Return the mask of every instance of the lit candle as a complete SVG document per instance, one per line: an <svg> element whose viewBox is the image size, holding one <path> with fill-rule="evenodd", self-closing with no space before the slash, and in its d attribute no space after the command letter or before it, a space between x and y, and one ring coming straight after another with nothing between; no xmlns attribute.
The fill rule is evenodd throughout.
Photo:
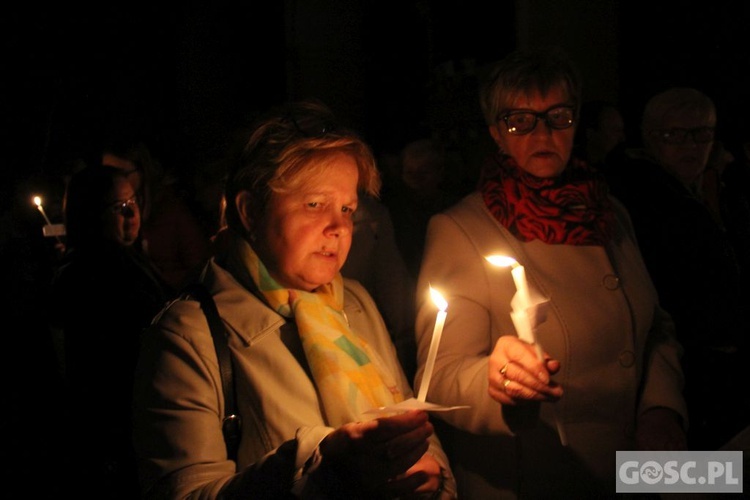
<svg viewBox="0 0 750 500"><path fill-rule="evenodd" d="M515 259L506 256L493 255L486 257L486 260L492 264L499 267L511 267L511 273L516 287L519 300L518 303L519 309L523 309L530 306L531 302L528 285L526 279L524 267L519 264Z"/></svg>
<svg viewBox="0 0 750 500"><path fill-rule="evenodd" d="M535 339L534 329L531 325L527 310L532 305L528 285L525 274L525 269L515 259L506 256L492 255L485 258L493 265L500 267L511 267L511 273L517 290L518 300L514 306L514 310L511 316L518 333L519 338L535 346L536 354L539 361L545 362L542 349ZM567 438L566 433L558 416L556 408L554 406L554 418L560 441L563 446L567 446ZM519 310L515 310L517 306Z"/></svg>
<svg viewBox="0 0 750 500"><path fill-rule="evenodd" d="M541 349L535 341L534 333L529 320L527 309L532 306L528 284L526 279L525 270L515 259L505 256L492 255L485 258L492 264L499 267L511 267L511 273L517 290L516 297L513 303L513 319L516 326L519 338L531 344L535 344L537 349L537 354L540 360L544 359Z"/></svg>
<svg viewBox="0 0 750 500"><path fill-rule="evenodd" d="M47 224L50 225L52 224L45 212L42 205L42 201L40 197L38 196L34 196L33 201L36 205L38 209L43 216Z"/></svg>
<svg viewBox="0 0 750 500"><path fill-rule="evenodd" d="M424 373L422 378L417 400L424 402L426 397L430 381L434 367L435 360L437 352L439 346L446 317L447 302L438 291L430 287L430 294L433 301L439 310L437 314L436 320L432 336Z"/></svg>
<svg viewBox="0 0 750 500"><path fill-rule="evenodd" d="M524 267L515 262L512 265L511 273L519 296L519 301L518 305L519 309L525 309L531 306L531 302L528 285L526 278Z"/></svg>

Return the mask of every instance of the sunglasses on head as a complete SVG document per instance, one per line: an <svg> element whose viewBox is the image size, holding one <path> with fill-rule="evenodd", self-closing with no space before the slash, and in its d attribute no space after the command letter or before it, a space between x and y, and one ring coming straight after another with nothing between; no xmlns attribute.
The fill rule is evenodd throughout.
<svg viewBox="0 0 750 500"><path fill-rule="evenodd" d="M326 134L334 132L337 128L332 117L328 117L319 115L300 113L289 113L284 118L293 125L295 129L301 136L309 138L316 137L321 137Z"/></svg>

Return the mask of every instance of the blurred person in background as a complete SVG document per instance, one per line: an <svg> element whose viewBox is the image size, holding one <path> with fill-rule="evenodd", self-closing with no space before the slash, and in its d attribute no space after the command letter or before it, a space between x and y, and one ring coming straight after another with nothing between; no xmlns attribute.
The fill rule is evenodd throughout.
<svg viewBox="0 0 750 500"><path fill-rule="evenodd" d="M574 155L587 162L592 166L599 169L606 169L606 158L615 148L624 147L626 140L624 119L617 105L609 101L603 100L589 100L582 104L574 142Z"/></svg>
<svg viewBox="0 0 750 500"><path fill-rule="evenodd" d="M70 466L68 490L78 498L107 499L137 499L138 489L132 441L131 408L134 373L142 332L171 296L172 290L137 244L141 228L140 207L136 192L121 169L94 164L74 173L67 184L64 201L64 220L66 231L66 254L57 271L52 284L51 323L62 333L64 350L64 375L68 392L67 403L70 419L67 448L69 459L63 466ZM82 463L87 465L86 484L80 483L80 469Z"/></svg>
<svg viewBox="0 0 750 500"><path fill-rule="evenodd" d="M389 208L393 222L395 236L399 249L414 280L416 280L421 262L427 225L431 216L456 202L459 198L444 188L443 183L447 161L446 155L440 144L429 138L423 138L409 142L400 151L400 177L395 186L392 186L384 200L384 204Z"/></svg>
<svg viewBox="0 0 750 500"><path fill-rule="evenodd" d="M190 196L183 187L183 182L175 172L165 168L152 154L146 143L136 139L123 138L110 141L103 148L101 162L105 165L116 167L124 172L138 194L142 215L142 226L139 243L162 275L165 281L174 289L178 289L185 285L209 256L210 237L205 226L201 222L190 203Z"/></svg>
<svg viewBox="0 0 750 500"><path fill-rule="evenodd" d="M685 350L682 363L686 379L685 392L690 420L688 435L690 449L714 451L750 423L750 402L747 391L736 392L735 388L749 378L744 366L750 329L750 320L746 312L749 285L742 277L741 261L747 262L746 247L734 246L732 234L750 234L748 202L729 204L725 185L722 179L725 160L712 162L724 154L716 138L717 112L713 99L698 89L686 87L671 87L655 94L645 104L641 122L642 148L629 149L611 160L606 174L613 193L624 203L630 213L644 260L658 292L662 305L674 319L677 336Z"/></svg>
<svg viewBox="0 0 750 500"><path fill-rule="evenodd" d="M397 350L401 363L408 380L412 382L416 367L416 347L414 339L415 299L414 293L415 282L408 269L395 240L393 222L387 207L376 198L366 193L361 193L359 199L359 206L353 217L354 226L350 253L341 271L344 276L358 280L372 296L382 314Z"/></svg>

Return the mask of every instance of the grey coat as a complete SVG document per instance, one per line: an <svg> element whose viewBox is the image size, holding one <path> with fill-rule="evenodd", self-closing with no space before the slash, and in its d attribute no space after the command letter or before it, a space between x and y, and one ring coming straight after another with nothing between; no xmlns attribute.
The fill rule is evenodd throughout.
<svg viewBox="0 0 750 500"><path fill-rule="evenodd" d="M163 311L145 337L136 386L135 436L137 451L140 458L143 486L152 496L174 498L229 498L234 491L238 498L249 498L251 492L261 498L268 485L282 486L290 481L273 463L292 461L298 479L306 461L311 458L320 440L333 430L326 422L314 383L310 375L294 322L289 322L265 305L234 277L243 275L242 269L231 274L212 260L203 271L202 280L213 294L221 317L231 334L229 342L232 353L239 408L243 423L237 464L227 459L221 427L224 401L214 347L205 317L196 301L178 299ZM410 398L412 391L398 363L394 346L372 299L359 283L345 279L345 312L354 331L376 350L400 382L403 393ZM437 438L433 436L430 451L448 474L445 499L455 487L446 457ZM296 441L296 446L278 448L289 440Z"/></svg>
<svg viewBox="0 0 750 500"><path fill-rule="evenodd" d="M475 499L510 498L576 498L613 496L615 491L615 451L632 449L636 416L653 407L670 407L687 419L682 395L681 348L675 339L672 320L658 305L657 296L640 254L627 213L614 199L618 223L617 238L606 248L595 246L549 245L536 240L521 243L496 221L486 209L480 194L475 192L444 213L433 217L428 228L426 249L419 278L417 332L419 367L415 384L420 382L435 321L435 308L427 298L429 285L441 290L448 302L447 319L427 400L446 405L469 404L471 409L438 414L448 424L440 435L456 474L461 498ZM550 300L549 316L537 329L537 340L550 355L561 362L562 369L554 378L566 391L559 403L542 403L539 424L528 430L514 433L509 427L500 404L488 396L488 357L500 335L515 335L509 307L515 288L509 268L495 268L483 258L491 254L509 255L524 266L531 291ZM555 428L553 412L563 424L570 445L562 448Z"/></svg>

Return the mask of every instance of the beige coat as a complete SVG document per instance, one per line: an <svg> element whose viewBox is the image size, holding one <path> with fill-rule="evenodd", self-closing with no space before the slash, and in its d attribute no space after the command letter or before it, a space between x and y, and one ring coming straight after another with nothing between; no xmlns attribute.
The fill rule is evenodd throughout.
<svg viewBox="0 0 750 500"><path fill-rule="evenodd" d="M240 493L237 498L250 498L248 492L259 493L261 479L278 486L284 475L276 476L272 466L262 473L256 469L262 464L269 465L269 452L278 460L291 460L298 471L312 455L319 441L332 430L321 413L321 403L310 375L295 326L263 304L222 267L211 261L203 272L202 280L213 294L223 321L231 333L229 342L233 357L239 409L243 422L237 467L227 459L221 428L224 401L214 347L205 318L196 301L178 299L164 310L151 331L146 332L136 387L135 436L144 487L154 496L162 498L217 498L223 487ZM353 331L362 336L382 357L392 372L398 374L402 391L409 397L412 392L401 370L387 331L372 299L359 283L345 279L345 311ZM444 452L434 435L430 451L448 472L446 493L456 490ZM296 437L297 448L276 448ZM233 496L225 491L223 499Z"/></svg>
<svg viewBox="0 0 750 500"><path fill-rule="evenodd" d="M680 346L675 342L672 321L657 304L657 297L638 250L626 211L617 203L618 236L608 249L594 246L548 245L537 240L520 243L487 212L480 194L474 192L448 211L431 219L418 287L419 309L417 323L419 366L416 383L420 383L436 317L436 307L427 299L430 285L440 290L448 301L447 317L427 401L449 405L469 404L471 409L438 414L448 425L440 435L458 481L460 498L483 500L498 498L598 498L615 493L615 451L632 449L635 416L655 406L673 408L687 419L681 394L682 374L679 366ZM514 257L524 266L532 293L551 299L547 320L538 327L537 340L552 357L561 361L562 369L554 378L566 391L560 402L541 404L541 425L513 434L503 416L503 407L488 396L488 356L500 336L516 334L510 318L510 301L516 289L509 268L492 267L484 258L492 253ZM566 431L569 447L562 448L554 425L553 408Z"/></svg>

